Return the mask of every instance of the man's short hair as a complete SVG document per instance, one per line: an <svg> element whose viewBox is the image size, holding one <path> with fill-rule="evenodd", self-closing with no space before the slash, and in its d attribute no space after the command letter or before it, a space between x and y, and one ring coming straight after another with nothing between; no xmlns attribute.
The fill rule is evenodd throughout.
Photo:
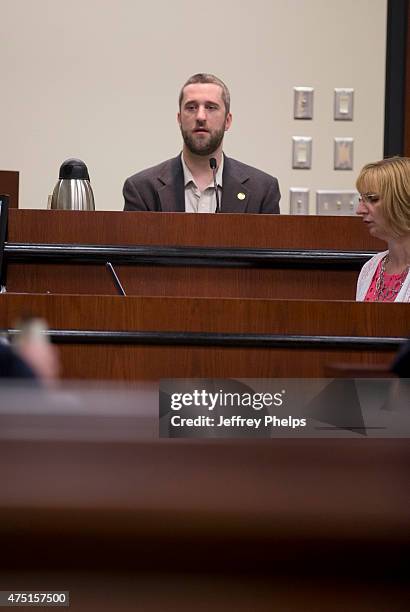
<svg viewBox="0 0 410 612"><path fill-rule="evenodd" d="M230 93L227 87L223 81L214 75L206 73L197 73L189 78L184 84L181 89L179 97L179 108L181 109L182 100L185 87L191 84L202 83L206 84L209 83L218 85L222 90L222 99L224 103L226 115L230 112Z"/></svg>

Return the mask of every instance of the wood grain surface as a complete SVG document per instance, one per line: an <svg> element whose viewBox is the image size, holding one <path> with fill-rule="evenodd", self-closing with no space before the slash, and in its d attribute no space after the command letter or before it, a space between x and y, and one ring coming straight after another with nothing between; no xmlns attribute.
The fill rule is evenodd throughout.
<svg viewBox="0 0 410 612"><path fill-rule="evenodd" d="M9 242L120 245L194 246L287 249L330 249L348 251L375 251L384 248L383 243L371 237L359 218L259 215L194 215L174 213L140 213L19 210L10 213ZM187 266L181 262L181 266L141 265L115 266L127 295L301 299L355 299L358 270L346 269L318 269L310 264L293 268L278 265L268 268ZM116 295L116 291L111 277L104 265L61 264L47 262L41 263L9 263L6 286L10 292Z"/></svg>
<svg viewBox="0 0 410 612"><path fill-rule="evenodd" d="M184 298L35 295L7 294L0 296L0 324L2 328L13 328L18 318L25 314L34 314L45 318L52 329L135 331L271 334L330 335L377 337L406 337L409 333L408 305L404 304L377 304L325 301ZM273 377L278 376L301 377L322 376L326 365L334 362L379 364L388 365L395 354L391 351L335 349L303 349L176 346L164 342L163 346L98 344L94 345L59 345L65 378L121 379L128 380L144 379L151 380L168 377Z"/></svg>

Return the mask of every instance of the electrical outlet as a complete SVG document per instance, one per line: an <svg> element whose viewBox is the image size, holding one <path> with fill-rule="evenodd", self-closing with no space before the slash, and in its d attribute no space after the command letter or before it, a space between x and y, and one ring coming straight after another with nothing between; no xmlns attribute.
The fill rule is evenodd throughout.
<svg viewBox="0 0 410 612"><path fill-rule="evenodd" d="M358 201L358 194L356 191L344 190L317 190L316 195L316 215L343 216L348 216L355 215Z"/></svg>
<svg viewBox="0 0 410 612"><path fill-rule="evenodd" d="M309 188L290 188L290 214L297 215L309 215Z"/></svg>

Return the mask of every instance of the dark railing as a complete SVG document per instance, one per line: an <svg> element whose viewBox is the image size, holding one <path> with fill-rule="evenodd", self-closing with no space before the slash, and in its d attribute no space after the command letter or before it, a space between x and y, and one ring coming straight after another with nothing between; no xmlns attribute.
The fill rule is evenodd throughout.
<svg viewBox="0 0 410 612"><path fill-rule="evenodd" d="M62 329L60 330L49 330L45 332L52 341L58 344L123 344L193 346L248 347L299 349L314 349L383 350L389 351L397 350L407 338L395 337L383 337L307 335L252 334L199 332L149 331L113 331L91 330L74 330ZM0 333L14 336L20 332L16 329L2 329Z"/></svg>
<svg viewBox="0 0 410 612"><path fill-rule="evenodd" d="M135 265L233 267L251 267L266 268L285 267L351 269L359 269L376 253L361 251L312 250L259 249L237 248L146 246L127 246L15 243L7 242L4 251L8 263L16 262L33 263L74 263L93 264L104 263L108 260L116 264Z"/></svg>

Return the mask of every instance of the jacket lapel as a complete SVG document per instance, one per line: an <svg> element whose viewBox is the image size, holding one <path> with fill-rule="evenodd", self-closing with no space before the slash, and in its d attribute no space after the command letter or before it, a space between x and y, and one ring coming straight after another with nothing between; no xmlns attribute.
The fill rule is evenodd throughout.
<svg viewBox="0 0 410 612"><path fill-rule="evenodd" d="M158 189L158 194L163 212L185 212L185 198L183 172L180 156L171 159L162 171L158 178L160 185Z"/></svg>
<svg viewBox="0 0 410 612"><path fill-rule="evenodd" d="M222 191L221 212L226 213L244 213L249 206L251 195L249 189L246 188L245 183L249 180L249 175L238 170L236 166L233 164L231 159L225 156L224 161L224 165L222 187Z"/></svg>

